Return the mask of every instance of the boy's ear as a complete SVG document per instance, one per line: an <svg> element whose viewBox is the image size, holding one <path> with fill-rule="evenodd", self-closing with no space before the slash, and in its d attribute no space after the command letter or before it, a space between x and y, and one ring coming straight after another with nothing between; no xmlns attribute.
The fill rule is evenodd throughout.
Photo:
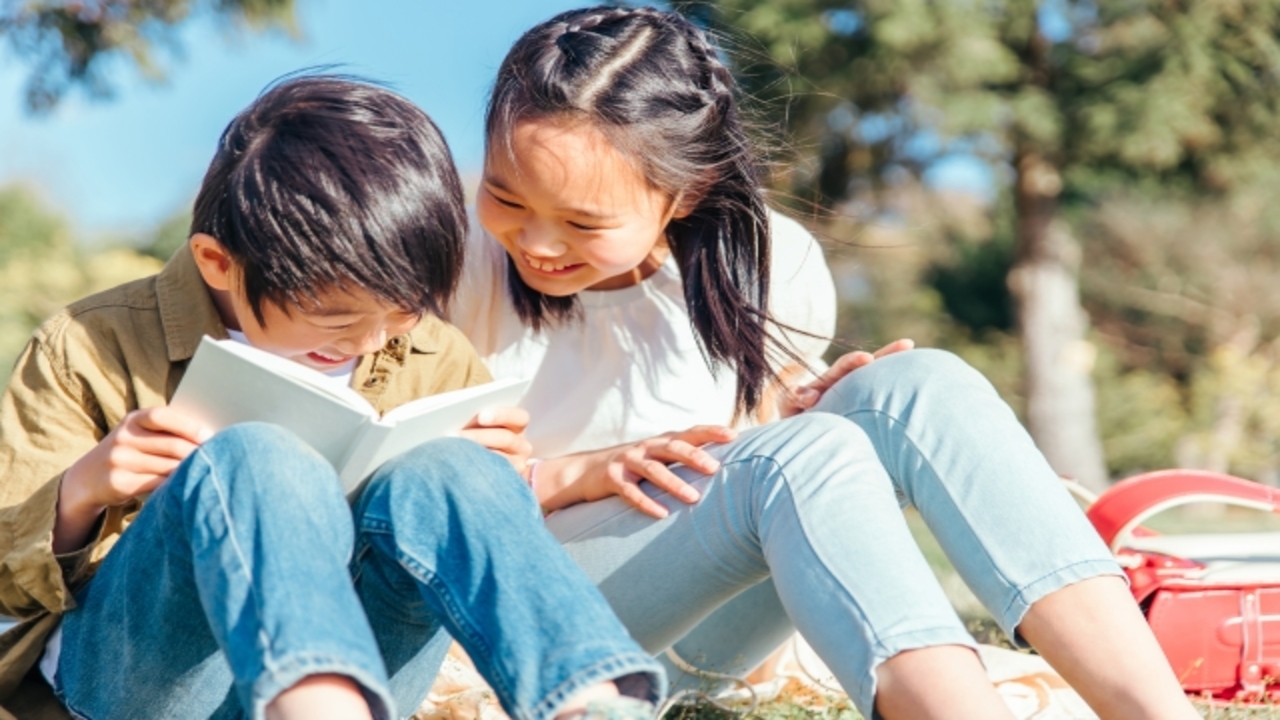
<svg viewBox="0 0 1280 720"><path fill-rule="evenodd" d="M204 281L212 290L229 291L232 285L232 277L236 264L224 246L211 236L203 233L195 233L189 240L190 249Z"/></svg>

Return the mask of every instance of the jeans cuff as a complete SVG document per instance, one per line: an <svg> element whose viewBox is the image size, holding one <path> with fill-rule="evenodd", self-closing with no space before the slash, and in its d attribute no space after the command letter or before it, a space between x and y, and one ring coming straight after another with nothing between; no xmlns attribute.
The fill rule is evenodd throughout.
<svg viewBox="0 0 1280 720"><path fill-rule="evenodd" d="M1030 583L1018 590L1004 610L994 619L1017 649L1030 647L1016 632L1029 608L1041 599L1069 585L1099 576L1113 575L1125 578L1123 571L1113 558L1080 561L1057 570Z"/></svg>
<svg viewBox="0 0 1280 720"><path fill-rule="evenodd" d="M874 712L877 683L876 671L879 665L902 652L930 647L953 645L968 647L977 652L977 644L971 635L957 624L937 627L917 629L878 639L871 663L861 683L855 688L844 688L863 717L880 720L880 716Z"/></svg>
<svg viewBox="0 0 1280 720"><path fill-rule="evenodd" d="M656 660L642 653L622 653L581 670L556 687L531 710L528 716L529 720L548 720L558 714L566 701L581 690L606 681L618 681L625 677L639 675L647 676L648 682L645 694L637 698L659 706L666 697L666 684L664 672ZM639 683L620 683L619 690L625 694L630 690L634 692Z"/></svg>
<svg viewBox="0 0 1280 720"><path fill-rule="evenodd" d="M299 653L287 655L282 661L271 663L253 685L249 715L252 720L264 720L266 707L281 693L309 676L324 674L341 675L349 678L358 684L375 720L395 720L395 706L385 682L368 671L334 655Z"/></svg>

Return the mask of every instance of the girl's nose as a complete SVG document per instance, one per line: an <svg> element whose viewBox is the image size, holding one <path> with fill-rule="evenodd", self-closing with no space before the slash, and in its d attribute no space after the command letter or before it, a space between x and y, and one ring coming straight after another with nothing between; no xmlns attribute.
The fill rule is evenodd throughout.
<svg viewBox="0 0 1280 720"><path fill-rule="evenodd" d="M560 239L557 233L541 224L531 224L521 228L517 239L517 243L521 250L534 257L541 258L553 258L564 254L568 249L567 244Z"/></svg>

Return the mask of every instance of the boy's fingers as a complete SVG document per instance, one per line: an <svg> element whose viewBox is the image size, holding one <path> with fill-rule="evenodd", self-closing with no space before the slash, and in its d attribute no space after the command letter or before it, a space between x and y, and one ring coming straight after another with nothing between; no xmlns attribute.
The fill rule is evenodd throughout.
<svg viewBox="0 0 1280 720"><path fill-rule="evenodd" d="M459 436L473 441L488 449L505 454L518 455L527 455L531 450L530 444L523 435L500 427L481 427L465 429L459 432Z"/></svg>
<svg viewBox="0 0 1280 720"><path fill-rule="evenodd" d="M514 432L522 432L527 427L530 418L527 410L516 407L498 407L484 409L468 423L467 428L505 428Z"/></svg>
<svg viewBox="0 0 1280 720"><path fill-rule="evenodd" d="M144 435L136 436L131 444L141 453L152 456L167 458L180 462L200 445L184 438L166 433L151 432Z"/></svg>
<svg viewBox="0 0 1280 720"><path fill-rule="evenodd" d="M130 418L135 422L137 426L149 431L166 433L184 438L198 444L203 442L212 436L212 432L202 424L193 418L166 406L160 406L137 411L130 414Z"/></svg>

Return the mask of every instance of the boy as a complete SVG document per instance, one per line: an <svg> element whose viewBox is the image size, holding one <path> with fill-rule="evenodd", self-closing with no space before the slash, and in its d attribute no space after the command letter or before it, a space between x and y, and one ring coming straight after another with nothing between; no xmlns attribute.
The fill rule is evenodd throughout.
<svg viewBox="0 0 1280 720"><path fill-rule="evenodd" d="M40 327L19 361L0 407L0 612L23 622L0 638L0 697L24 717L59 716L59 706L36 691L42 675L69 710L87 718L388 718L411 712L426 695L451 635L464 646L512 716L538 719L582 714L589 700L604 699L585 713L646 714L651 707L618 694L659 700L662 671L627 635L598 593L541 527L534 498L499 452L524 465L523 411L500 412L467 432L480 444L454 439L429 442L381 468L348 506L333 469L288 432L259 423L236 426L215 436L166 406L201 336L232 337L296 361L357 389L381 412L415 398L489 380L467 340L439 319L460 273L465 222L461 189L443 140L425 113L385 89L339 77L313 76L286 80L265 92L226 128L196 201L190 242L158 274L79 301Z"/></svg>

